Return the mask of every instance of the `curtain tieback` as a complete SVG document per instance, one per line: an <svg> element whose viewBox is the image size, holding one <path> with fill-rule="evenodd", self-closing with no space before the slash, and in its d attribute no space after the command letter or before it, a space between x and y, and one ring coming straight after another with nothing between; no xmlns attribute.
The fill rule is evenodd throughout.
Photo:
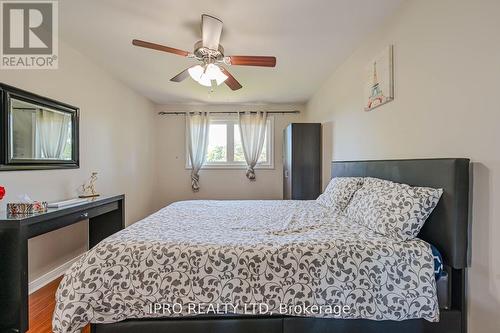
<svg viewBox="0 0 500 333"><path fill-rule="evenodd" d="M255 174L254 167L250 166L248 166L246 174L246 176L248 179L253 181L256 180L256 176Z"/></svg>
<svg viewBox="0 0 500 333"><path fill-rule="evenodd" d="M198 192L200 188L199 185L199 174L197 173L192 172L191 175L192 185L192 189L194 192Z"/></svg>

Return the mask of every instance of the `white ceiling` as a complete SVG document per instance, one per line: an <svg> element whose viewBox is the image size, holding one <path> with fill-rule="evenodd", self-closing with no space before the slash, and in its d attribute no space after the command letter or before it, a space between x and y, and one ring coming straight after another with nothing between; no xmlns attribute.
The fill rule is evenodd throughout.
<svg viewBox="0 0 500 333"><path fill-rule="evenodd" d="M346 59L372 30L377 28L398 6L403 0L212 0L64 0L60 2L60 35L63 40L94 60L132 88L158 104L203 102L220 103L289 103L305 102L340 63ZM137 38L191 51L195 42L200 39L199 25L202 12L222 18L224 25L221 41L227 55L273 55L277 57L277 67L273 69L241 66L233 66L228 69L244 87L234 92L223 84L210 94L207 89L188 79L181 83L173 83L168 80L192 64L195 60L160 52L132 46L130 40Z"/></svg>

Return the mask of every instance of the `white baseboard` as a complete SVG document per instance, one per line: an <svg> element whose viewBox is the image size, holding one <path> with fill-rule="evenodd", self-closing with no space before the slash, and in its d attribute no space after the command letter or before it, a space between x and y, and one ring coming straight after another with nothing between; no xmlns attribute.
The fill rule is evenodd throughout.
<svg viewBox="0 0 500 333"><path fill-rule="evenodd" d="M77 256L58 267L50 271L29 283L29 295L48 284L65 273L66 270L69 269L72 264L80 258L80 256Z"/></svg>

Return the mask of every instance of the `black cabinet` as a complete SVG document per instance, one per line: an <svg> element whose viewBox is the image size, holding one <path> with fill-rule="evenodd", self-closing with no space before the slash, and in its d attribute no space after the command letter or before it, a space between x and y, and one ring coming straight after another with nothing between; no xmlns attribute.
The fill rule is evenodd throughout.
<svg viewBox="0 0 500 333"><path fill-rule="evenodd" d="M284 128L283 149L283 198L287 200L314 200L320 195L321 191L321 123L293 123Z"/></svg>

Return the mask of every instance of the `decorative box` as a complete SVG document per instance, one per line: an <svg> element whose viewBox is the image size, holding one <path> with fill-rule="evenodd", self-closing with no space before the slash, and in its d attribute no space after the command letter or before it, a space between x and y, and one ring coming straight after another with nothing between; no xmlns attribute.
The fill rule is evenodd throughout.
<svg viewBox="0 0 500 333"><path fill-rule="evenodd" d="M7 210L9 214L14 215L25 215L29 214L42 213L47 211L48 206L47 202L41 202L35 201L37 202L29 203L8 203L7 206Z"/></svg>

